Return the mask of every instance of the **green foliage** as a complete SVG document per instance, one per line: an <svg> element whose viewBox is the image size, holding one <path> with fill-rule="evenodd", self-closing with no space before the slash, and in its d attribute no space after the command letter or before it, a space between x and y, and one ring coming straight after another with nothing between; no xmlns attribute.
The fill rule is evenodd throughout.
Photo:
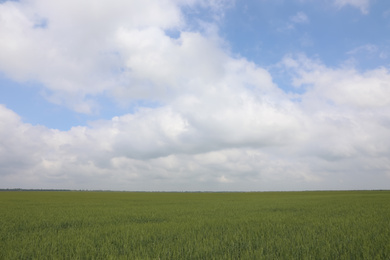
<svg viewBox="0 0 390 260"><path fill-rule="evenodd" d="M390 259L390 191L346 191L339 192L196 193L136 193L114 192L0 192L0 259Z"/></svg>

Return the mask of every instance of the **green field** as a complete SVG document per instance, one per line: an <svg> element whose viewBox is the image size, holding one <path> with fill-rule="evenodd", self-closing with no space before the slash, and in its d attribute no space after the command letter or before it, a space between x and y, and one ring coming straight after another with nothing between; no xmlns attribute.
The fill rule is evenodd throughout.
<svg viewBox="0 0 390 260"><path fill-rule="evenodd" d="M235 193L146 193L112 192L7 192L0 192L0 259L390 259L390 191L295 192Z"/></svg>

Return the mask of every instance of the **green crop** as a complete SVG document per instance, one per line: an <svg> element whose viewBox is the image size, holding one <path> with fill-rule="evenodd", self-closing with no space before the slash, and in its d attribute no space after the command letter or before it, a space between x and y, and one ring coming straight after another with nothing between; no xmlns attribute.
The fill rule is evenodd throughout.
<svg viewBox="0 0 390 260"><path fill-rule="evenodd" d="M0 192L0 259L257 259L390 259L390 191L354 191L328 192L277 192L255 193L142 193L120 192Z"/></svg>

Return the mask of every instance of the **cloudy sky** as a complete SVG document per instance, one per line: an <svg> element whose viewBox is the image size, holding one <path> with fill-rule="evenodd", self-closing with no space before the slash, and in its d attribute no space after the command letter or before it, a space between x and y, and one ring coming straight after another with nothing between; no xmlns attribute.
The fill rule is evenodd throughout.
<svg viewBox="0 0 390 260"><path fill-rule="evenodd" d="M31 0L9 1L0 0L0 188L48 188L168 191L246 191L348 189L390 189L390 2L386 0L115 0L106 1L82 0Z"/></svg>

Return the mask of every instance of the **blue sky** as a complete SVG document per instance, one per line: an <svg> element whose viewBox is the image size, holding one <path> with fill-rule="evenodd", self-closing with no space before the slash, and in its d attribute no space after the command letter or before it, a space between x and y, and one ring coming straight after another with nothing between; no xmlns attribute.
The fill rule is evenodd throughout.
<svg viewBox="0 0 390 260"><path fill-rule="evenodd" d="M317 56L328 65L336 66L353 56L349 52L367 45L372 45L379 49L383 48L386 53L389 39L385 32L389 30L389 16L386 12L390 4L384 1L377 1L370 3L366 14L351 4L340 7L327 1L241 1L237 6L228 10L226 14L226 20L222 26L222 35L230 43L233 52L238 53L255 62L264 66L276 63L281 60L286 53L303 52L309 56ZM373 68L387 63L378 57L378 53L368 54L362 49L359 53L355 53L362 69Z"/></svg>
<svg viewBox="0 0 390 260"><path fill-rule="evenodd" d="M383 0L347 0L237 1L227 0L205 1L200 0L130 1L67 1L25 0L27 1L0 1L0 187L136 190L300 190L323 189L388 189L390 182L390 116L390 2Z"/></svg>

